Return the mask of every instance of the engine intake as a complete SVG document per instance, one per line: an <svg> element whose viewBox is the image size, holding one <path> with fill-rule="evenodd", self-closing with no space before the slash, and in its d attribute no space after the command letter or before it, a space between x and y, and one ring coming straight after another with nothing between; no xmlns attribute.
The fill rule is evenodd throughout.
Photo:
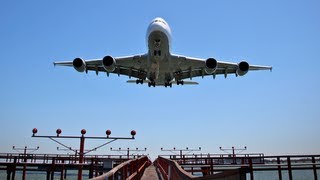
<svg viewBox="0 0 320 180"><path fill-rule="evenodd" d="M112 72L114 71L116 67L116 63L114 58L110 56L105 56L102 61L103 68L108 72Z"/></svg>
<svg viewBox="0 0 320 180"><path fill-rule="evenodd" d="M78 72L82 72L86 71L86 64L84 60L80 58L75 58L73 61L73 65L74 69L78 71Z"/></svg>
<svg viewBox="0 0 320 180"><path fill-rule="evenodd" d="M236 73L237 75L242 76L246 74L249 70L249 66L250 67L248 63L245 61L243 61L239 63L238 66Z"/></svg>
<svg viewBox="0 0 320 180"><path fill-rule="evenodd" d="M206 73L211 74L212 74L216 71L218 64L217 60L216 60L213 58L208 58L205 62L205 67L206 65L205 71Z"/></svg>

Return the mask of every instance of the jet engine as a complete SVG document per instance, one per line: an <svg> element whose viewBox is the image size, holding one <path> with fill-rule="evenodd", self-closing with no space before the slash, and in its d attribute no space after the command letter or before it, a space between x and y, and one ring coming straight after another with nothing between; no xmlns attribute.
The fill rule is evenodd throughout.
<svg viewBox="0 0 320 180"><path fill-rule="evenodd" d="M74 69L78 71L78 72L82 72L86 71L86 64L84 60L80 58L75 58L73 61L73 65Z"/></svg>
<svg viewBox="0 0 320 180"><path fill-rule="evenodd" d="M248 71L250 66L249 65L246 61L243 61L239 63L238 66L237 71L236 69L236 74L240 76L241 76L245 75Z"/></svg>
<svg viewBox="0 0 320 180"><path fill-rule="evenodd" d="M105 56L102 61L103 68L108 72L112 72L114 71L116 67L116 63L114 58L110 56Z"/></svg>
<svg viewBox="0 0 320 180"><path fill-rule="evenodd" d="M205 72L209 74L212 74L216 71L218 63L217 60L216 60L213 58L208 58L205 62L205 67L206 65L205 70Z"/></svg>

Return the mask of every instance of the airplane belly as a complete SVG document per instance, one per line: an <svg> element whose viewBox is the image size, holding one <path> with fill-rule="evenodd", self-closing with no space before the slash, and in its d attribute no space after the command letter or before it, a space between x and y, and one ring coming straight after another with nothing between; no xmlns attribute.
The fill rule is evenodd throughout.
<svg viewBox="0 0 320 180"><path fill-rule="evenodd" d="M148 80L153 81L157 84L163 84L168 81L168 76L166 75L168 71L168 64L169 62L168 57L170 57L169 48L169 43L167 35L163 32L159 31L152 31L148 36L148 50L149 48L148 55L149 53L148 65L149 69L148 70Z"/></svg>

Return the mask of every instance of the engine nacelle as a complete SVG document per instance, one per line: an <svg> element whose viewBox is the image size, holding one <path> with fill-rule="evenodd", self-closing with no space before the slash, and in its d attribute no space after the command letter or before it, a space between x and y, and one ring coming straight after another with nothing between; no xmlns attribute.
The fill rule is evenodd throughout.
<svg viewBox="0 0 320 180"><path fill-rule="evenodd" d="M218 64L217 60L216 60L213 58L208 58L205 62L205 66L206 66L205 68L205 72L208 74L212 74L216 71Z"/></svg>
<svg viewBox="0 0 320 180"><path fill-rule="evenodd" d="M243 61L239 63L238 66L236 73L237 75L242 76L246 74L249 70L249 66L250 67L248 63L245 61Z"/></svg>
<svg viewBox="0 0 320 180"><path fill-rule="evenodd" d="M103 68L108 72L112 72L114 71L116 67L116 63L114 58L110 56L105 56L102 61Z"/></svg>
<svg viewBox="0 0 320 180"><path fill-rule="evenodd" d="M75 58L73 61L73 65L74 69L78 71L78 72L82 72L86 71L86 64L84 60L80 58Z"/></svg>

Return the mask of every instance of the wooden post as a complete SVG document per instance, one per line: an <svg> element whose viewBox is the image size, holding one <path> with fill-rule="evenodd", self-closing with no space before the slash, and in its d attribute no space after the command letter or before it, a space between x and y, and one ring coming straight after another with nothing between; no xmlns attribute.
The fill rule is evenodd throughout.
<svg viewBox="0 0 320 180"><path fill-rule="evenodd" d="M290 157L287 157L287 161L288 169L289 180L292 180L293 179L292 172L291 162Z"/></svg>
<svg viewBox="0 0 320 180"><path fill-rule="evenodd" d="M11 171L11 166L9 165L7 165L7 180L10 180L12 169Z"/></svg>
<svg viewBox="0 0 320 180"><path fill-rule="evenodd" d="M316 166L315 162L316 164L315 158L313 155L312 159L313 167L314 179L317 180L318 180L317 175L317 171Z"/></svg>
<svg viewBox="0 0 320 180"><path fill-rule="evenodd" d="M23 162L24 162L23 168L23 172L22 179L25 180L26 180L26 164L27 160L26 153L27 148L25 145L24 152L24 158Z"/></svg>
<svg viewBox="0 0 320 180"><path fill-rule="evenodd" d="M278 179L281 180L282 180L282 176L281 165L280 166L281 160L280 162L280 157L277 157L278 171Z"/></svg>
<svg viewBox="0 0 320 180"><path fill-rule="evenodd" d="M17 161L17 157L14 157L14 163L12 173L11 179L14 180L15 180L16 166Z"/></svg>
<svg viewBox="0 0 320 180"><path fill-rule="evenodd" d="M50 180L50 170L47 170L46 179L46 180Z"/></svg>
<svg viewBox="0 0 320 180"><path fill-rule="evenodd" d="M211 157L210 162L210 174L213 175L214 174L213 167L213 159Z"/></svg>
<svg viewBox="0 0 320 180"><path fill-rule="evenodd" d="M55 157L53 157L52 161L52 165L50 170L51 176L51 178L49 179L54 180L54 176L55 166Z"/></svg>
<svg viewBox="0 0 320 180"><path fill-rule="evenodd" d="M249 157L249 164L250 176L250 180L254 180L253 168L252 159L253 158Z"/></svg>
<svg viewBox="0 0 320 180"><path fill-rule="evenodd" d="M65 168L64 173L64 179L66 179L67 175L67 168Z"/></svg>
<svg viewBox="0 0 320 180"><path fill-rule="evenodd" d="M80 148L79 159L78 174L78 180L82 180L82 166L84 154L84 145L85 139L84 134L86 133L82 133L82 135L80 139Z"/></svg>
<svg viewBox="0 0 320 180"><path fill-rule="evenodd" d="M92 157L91 162L91 163L89 171L89 179L93 178L94 164L94 160Z"/></svg>
<svg viewBox="0 0 320 180"><path fill-rule="evenodd" d="M63 165L62 165L61 169L60 180L63 180L65 175L64 174L64 168L65 170L64 164L64 160L62 160Z"/></svg>

